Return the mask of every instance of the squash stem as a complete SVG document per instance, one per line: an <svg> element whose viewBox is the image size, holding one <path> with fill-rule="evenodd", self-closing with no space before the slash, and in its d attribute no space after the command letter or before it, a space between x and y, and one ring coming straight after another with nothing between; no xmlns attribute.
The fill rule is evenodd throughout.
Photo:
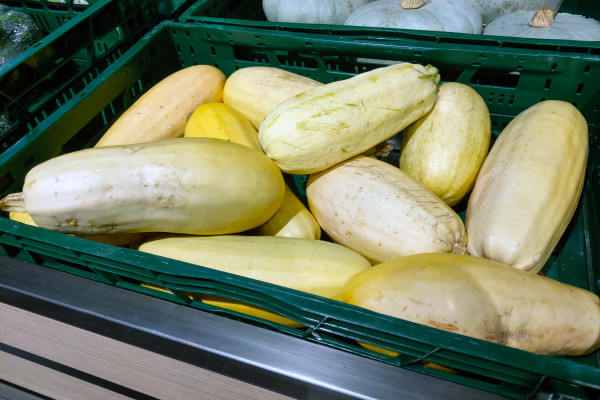
<svg viewBox="0 0 600 400"><path fill-rule="evenodd" d="M454 243L453 248L451 252L453 254L467 255L468 254L467 249L462 243Z"/></svg>
<svg viewBox="0 0 600 400"><path fill-rule="evenodd" d="M8 195L1 200L0 201L0 210L10 212L25 212L24 203L24 196L22 192L17 193L13 193Z"/></svg>
<svg viewBox="0 0 600 400"><path fill-rule="evenodd" d="M540 10L536 12L536 13L529 23L529 26L536 28L541 28L548 27L552 25L554 16L554 12L548 8L544 10Z"/></svg>
<svg viewBox="0 0 600 400"><path fill-rule="evenodd" d="M417 9L421 7L425 4L425 0L401 0L401 7L404 9Z"/></svg>
<svg viewBox="0 0 600 400"><path fill-rule="evenodd" d="M440 82L441 78L439 74L439 70L435 67L431 65L428 65L424 67L428 73L428 74L422 76L421 78L424 79L428 79L433 78L434 82L436 85Z"/></svg>

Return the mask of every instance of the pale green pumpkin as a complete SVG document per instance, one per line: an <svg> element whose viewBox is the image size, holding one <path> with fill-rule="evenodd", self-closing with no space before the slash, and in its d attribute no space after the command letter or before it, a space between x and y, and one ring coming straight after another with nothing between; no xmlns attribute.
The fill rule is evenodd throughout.
<svg viewBox="0 0 600 400"><path fill-rule="evenodd" d="M345 25L378 27L404 29L439 31L480 34L482 30L482 20L478 7L471 4L465 0L379 0L360 7L346 20Z"/></svg>
<svg viewBox="0 0 600 400"><path fill-rule="evenodd" d="M529 11L521 10L503 16L495 20L486 27L483 33L487 35L506 36L532 38L587 41L600 41L600 22L586 17L564 13L553 15L552 10Z"/></svg>
<svg viewBox="0 0 600 400"><path fill-rule="evenodd" d="M354 10L374 0L306 0L302 1L294 0L263 0L263 9L268 21L277 22L285 22L315 24L342 24Z"/></svg>
<svg viewBox="0 0 600 400"><path fill-rule="evenodd" d="M484 24L488 24L495 19L509 13L520 10L532 10L551 9L555 14L560 7L563 1L564 0L468 0L469 3L479 6Z"/></svg>

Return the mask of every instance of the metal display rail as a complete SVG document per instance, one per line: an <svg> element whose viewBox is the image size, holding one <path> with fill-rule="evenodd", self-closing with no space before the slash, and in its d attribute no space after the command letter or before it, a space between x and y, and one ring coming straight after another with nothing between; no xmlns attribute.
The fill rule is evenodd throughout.
<svg viewBox="0 0 600 400"><path fill-rule="evenodd" d="M499 396L413 372L260 328L148 296L14 259L0 256L0 304L3 309L26 313L28 322L36 315L58 325L77 330L82 335L94 334L101 338L113 340L136 351L146 351L180 362L184 366L224 377L242 385L251 385L274 394L304 399L485 399L501 399ZM108 381L105 377L125 363L117 358L114 365L107 364L98 366L96 374L80 370L57 359L50 359L34 352L36 347L45 349L56 344L53 337L41 338L48 343L36 343L33 350L27 345L16 346L8 329L16 323L3 315L0 333L0 351L13 357L34 363L127 398L151 399L164 397L147 387L146 393L136 388L134 381L131 385ZM15 393L20 393L19 398L47 398L43 393L36 397L31 389L21 391L4 377L12 367L5 357L0 363L0 398L16 399ZM170 398L182 398L172 389ZM209 377L206 384L218 381ZM86 345L80 350L85 356ZM268 392L257 392L262 397ZM155 371L160 375L168 371Z"/></svg>

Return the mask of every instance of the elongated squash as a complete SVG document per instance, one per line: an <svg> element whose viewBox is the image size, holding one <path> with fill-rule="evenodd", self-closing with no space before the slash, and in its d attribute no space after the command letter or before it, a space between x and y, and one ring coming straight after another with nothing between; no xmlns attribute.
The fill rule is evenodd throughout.
<svg viewBox="0 0 600 400"><path fill-rule="evenodd" d="M268 113L285 100L322 84L316 81L282 69L271 67L261 67L257 66L239 69L230 75L225 82L222 101L241 113L258 129Z"/></svg>
<svg viewBox="0 0 600 400"><path fill-rule="evenodd" d="M297 328L304 326L302 323L278 314L263 307L255 306L251 304L235 300L229 299L227 297L214 295L204 295L190 294L190 297L195 300L199 300L208 305L219 307L256 317L287 326Z"/></svg>
<svg viewBox="0 0 600 400"><path fill-rule="evenodd" d="M437 252L453 252L464 253L466 242L465 228L459 216L447 205L426 188L397 167L374 158L363 156L357 156L320 173L310 175L306 190L310 209L324 231L336 242L353 249L367 258L374 264L392 260L399 257L418 253Z"/></svg>
<svg viewBox="0 0 600 400"><path fill-rule="evenodd" d="M478 172L488 152L491 136L491 127L489 111L484 101L478 93L468 86L460 83L449 82L439 86L435 105L430 112L407 128L404 134L400 154L399 165L401 169L422 183L450 206L454 206L472 189Z"/></svg>
<svg viewBox="0 0 600 400"><path fill-rule="evenodd" d="M196 110L188 122L184 137L213 137L238 143L262 152L258 139L257 132L250 122L240 113L231 107L223 103L207 103ZM320 239L321 229L313 216L286 184L283 200L280 207L270 220L249 232L256 235L308 238L313 239Z"/></svg>
<svg viewBox="0 0 600 400"><path fill-rule="evenodd" d="M259 130L259 140L266 155L275 161L284 172L295 174L303 174L319 172L361 153L394 135L421 117L433 107L437 84L440 79L437 68L406 63L402 63L366 72L345 80L331 83L308 90L285 101L268 114Z"/></svg>
<svg viewBox="0 0 600 400"><path fill-rule="evenodd" d="M284 197L282 204L273 217L269 219L266 223L252 230L251 233L256 235L269 236L291 237L313 239L320 239L321 235L321 228L312 214L296 196L286 184Z"/></svg>
<svg viewBox="0 0 600 400"><path fill-rule="evenodd" d="M147 238L151 234L144 232L138 232L136 233L106 234L107 235L92 235L88 236L84 235L77 235L77 236L85 239L103 243L115 246L135 246ZM9 219L31 226L37 226L30 215L24 212L9 212Z"/></svg>
<svg viewBox="0 0 600 400"><path fill-rule="evenodd" d="M304 325L294 320L290 319L264 308L222 296L193 292L187 292L188 297L193 300L202 302L209 305L227 309L233 311L285 325L291 327L298 328ZM167 293L172 293L172 292L156 285L145 282L141 282L140 285L147 288Z"/></svg>
<svg viewBox="0 0 600 400"><path fill-rule="evenodd" d="M503 131L493 146L482 167L469 200L466 219L466 227L469 237L468 250L470 254L491 259L521 269L537 273L542 269L573 216L583 187L588 151L588 128L584 117L572 104L560 101L544 101L533 106L519 114Z"/></svg>
<svg viewBox="0 0 600 400"><path fill-rule="evenodd" d="M208 65L198 65L182 69L168 76L152 87L121 115L100 139L95 147L130 144L182 137L187 121L195 110L206 102L221 102L226 77L219 69Z"/></svg>
<svg viewBox="0 0 600 400"><path fill-rule="evenodd" d="M494 261L471 256L451 254L420 254L401 258L378 265L356 275L349 283L342 300L348 303L406 320L536 353L552 355L580 355L592 352L600 347L600 299L592 293L542 276L513 268Z"/></svg>
<svg viewBox="0 0 600 400"><path fill-rule="evenodd" d="M239 112L226 104L222 103L206 103L197 108L188 121L185 128L184 137L210 137L227 140L253 148L262 152L258 138L257 132L253 125Z"/></svg>
<svg viewBox="0 0 600 400"><path fill-rule="evenodd" d="M194 112L185 129L185 137L212 137L227 140L247 146L262 152L256 131L252 125L241 113L224 103L209 103L201 106ZM286 184L285 191L281 205L275 214L265 223L249 232L255 235L294 237L313 239L319 239L321 235L321 228L313 216Z"/></svg>
<svg viewBox="0 0 600 400"><path fill-rule="evenodd" d="M139 250L145 252L186 262L282 286L325 297L336 299L340 297L347 282L352 276L372 266L365 258L353 251L337 244L311 239L262 236L220 235L222 236L168 236L150 240L140 246ZM242 312L251 313L253 307L224 299L207 298L207 301L219 302L219 306ZM253 315L265 317L264 310L257 310Z"/></svg>
<svg viewBox="0 0 600 400"><path fill-rule="evenodd" d="M284 180L277 166L262 153L238 144L211 138L179 138L133 145L114 146L88 149L66 154L47 161L32 168L26 176L22 193L10 195L0 201L0 208L9 211L28 212L38 226L63 232L86 235L130 232L165 232L207 234L218 234L240 232L261 225L273 215L280 205L284 194Z"/></svg>

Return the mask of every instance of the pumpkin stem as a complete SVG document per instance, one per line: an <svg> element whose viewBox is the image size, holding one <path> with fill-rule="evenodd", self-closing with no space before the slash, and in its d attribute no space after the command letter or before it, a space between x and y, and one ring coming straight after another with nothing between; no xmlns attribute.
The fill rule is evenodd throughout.
<svg viewBox="0 0 600 400"><path fill-rule="evenodd" d="M544 10L538 10L532 19L529 23L529 26L536 28L540 28L547 27L551 26L553 22L554 12L548 8Z"/></svg>
<svg viewBox="0 0 600 400"><path fill-rule="evenodd" d="M401 0L401 7L404 9L417 9L421 7L425 4L425 0Z"/></svg>
<svg viewBox="0 0 600 400"><path fill-rule="evenodd" d="M0 201L0 210L10 212L25 212L24 205L24 196L22 192L17 193L13 193L8 195Z"/></svg>

